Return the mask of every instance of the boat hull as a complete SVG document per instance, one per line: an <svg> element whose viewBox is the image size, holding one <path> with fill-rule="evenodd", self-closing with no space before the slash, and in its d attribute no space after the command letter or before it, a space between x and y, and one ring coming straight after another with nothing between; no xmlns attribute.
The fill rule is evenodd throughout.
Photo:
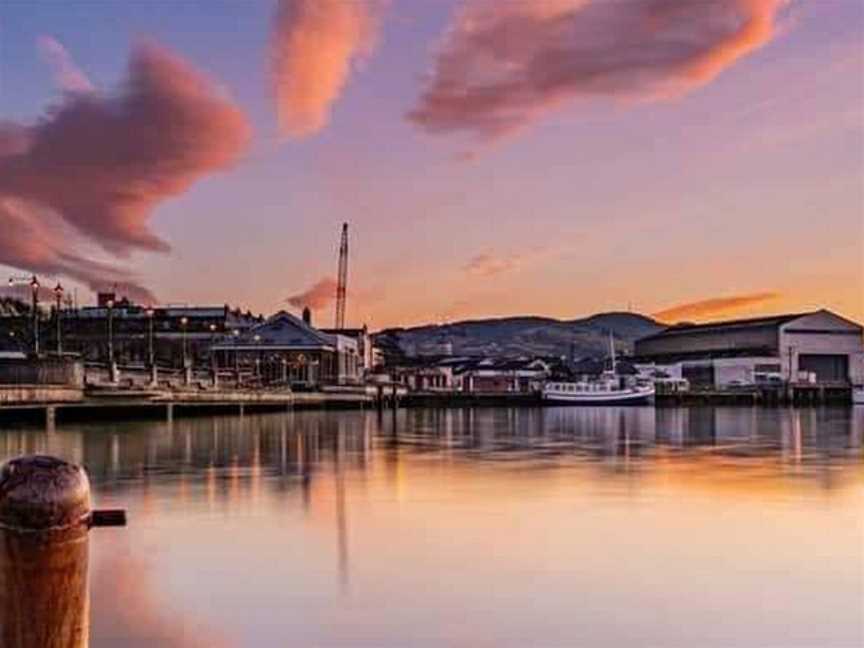
<svg viewBox="0 0 864 648"><path fill-rule="evenodd" d="M551 404L570 405L645 405L654 403L654 390L649 391L624 391L617 393L569 393L543 392L543 401Z"/></svg>

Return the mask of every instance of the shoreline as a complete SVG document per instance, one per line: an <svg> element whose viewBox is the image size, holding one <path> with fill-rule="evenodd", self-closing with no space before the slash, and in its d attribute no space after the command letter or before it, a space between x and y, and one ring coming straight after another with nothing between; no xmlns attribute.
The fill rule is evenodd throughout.
<svg viewBox="0 0 864 648"><path fill-rule="evenodd" d="M221 415L243 415L247 413L322 410L376 410L381 413L387 410L407 408L554 407L581 407L546 403L536 393L407 393L394 399L390 398L379 399L367 393L346 391L330 392L222 392L126 393L120 391L96 397L82 394L80 399L52 402L28 402L0 405L0 424L17 423L43 423L50 426L58 422L79 422L113 420L170 420L174 418ZM767 395L756 392L694 392L674 394L658 394L653 407L709 407L720 406L772 408L784 407L855 407L842 389L827 394L824 390L820 393L808 393L805 398L789 398L779 394Z"/></svg>

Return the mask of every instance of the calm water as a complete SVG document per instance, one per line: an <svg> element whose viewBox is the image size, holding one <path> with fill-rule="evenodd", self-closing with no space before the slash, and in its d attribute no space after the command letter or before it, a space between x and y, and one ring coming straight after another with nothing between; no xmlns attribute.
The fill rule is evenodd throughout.
<svg viewBox="0 0 864 648"><path fill-rule="evenodd" d="M304 412L254 416L57 426L56 430L6 429L0 435L3 459L25 452L50 452L85 464L91 475L98 505L127 507L130 526L91 534L91 646L675 646L856 647L864 644L864 409L501 409L400 411L397 417L359 412Z"/></svg>

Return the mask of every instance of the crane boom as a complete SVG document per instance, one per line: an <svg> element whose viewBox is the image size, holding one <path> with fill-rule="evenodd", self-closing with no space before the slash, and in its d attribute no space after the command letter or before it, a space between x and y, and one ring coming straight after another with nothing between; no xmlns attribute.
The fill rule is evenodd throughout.
<svg viewBox="0 0 864 648"><path fill-rule="evenodd" d="M345 316L347 296L348 254L348 223L343 223L339 252L338 278L337 285L336 303L335 324L335 329L344 329L345 325Z"/></svg>

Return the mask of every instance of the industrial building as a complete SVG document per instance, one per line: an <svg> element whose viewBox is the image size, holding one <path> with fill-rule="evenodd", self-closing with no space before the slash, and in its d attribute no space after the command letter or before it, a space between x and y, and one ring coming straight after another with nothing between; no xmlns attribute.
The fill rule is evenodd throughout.
<svg viewBox="0 0 864 648"><path fill-rule="evenodd" d="M720 388L766 384L846 386L864 383L864 330L862 326L827 310L700 324L680 324L637 340L635 344L635 357L640 364L661 367L669 377L687 379L692 386Z"/></svg>

